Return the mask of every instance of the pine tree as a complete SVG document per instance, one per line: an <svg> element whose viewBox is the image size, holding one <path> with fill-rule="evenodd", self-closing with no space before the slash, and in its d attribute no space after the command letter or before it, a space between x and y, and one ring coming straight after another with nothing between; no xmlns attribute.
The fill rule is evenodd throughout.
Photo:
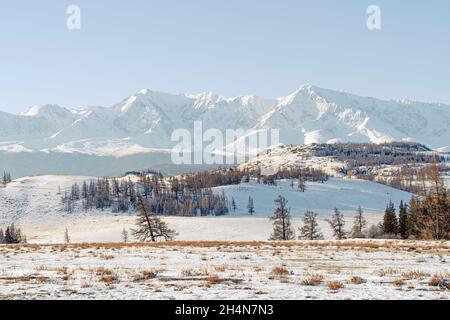
<svg viewBox="0 0 450 320"><path fill-rule="evenodd" d="M333 233L334 237L338 240L342 240L347 238L347 232L344 230L345 222L343 214L336 208L335 207L334 212L334 213L331 218L326 220L330 225L333 231Z"/></svg>
<svg viewBox="0 0 450 320"><path fill-rule="evenodd" d="M398 222L395 209L394 204L390 201L386 208L383 220L382 227L383 232L387 235L393 236L397 234L398 232Z"/></svg>
<svg viewBox="0 0 450 320"><path fill-rule="evenodd" d="M277 207L275 211L273 216L270 218L273 222L273 232L269 240L274 241L279 240L286 241L295 239L295 232L291 224L291 220L290 211L287 207L287 202L288 202L285 198L280 195L275 201Z"/></svg>
<svg viewBox="0 0 450 320"><path fill-rule="evenodd" d="M352 238L364 238L363 229L367 228L367 222L364 216L364 214L363 209L359 205L355 216L351 234Z"/></svg>
<svg viewBox="0 0 450 320"><path fill-rule="evenodd" d="M303 222L303 227L299 229L300 233L299 239L308 240L319 240L323 239L323 235L320 231L319 224L318 226L317 219L317 213L315 213L311 211L306 211L304 215Z"/></svg>
<svg viewBox="0 0 450 320"><path fill-rule="evenodd" d="M67 227L65 228L64 239L64 243L66 244L70 244L70 238L69 233Z"/></svg>
<svg viewBox="0 0 450 320"><path fill-rule="evenodd" d="M128 231L124 228L123 228L121 236L122 236L122 242L124 243L128 243L129 241Z"/></svg>
<svg viewBox="0 0 450 320"><path fill-rule="evenodd" d="M0 244L4 244L5 242L3 229L0 228Z"/></svg>
<svg viewBox="0 0 450 320"><path fill-rule="evenodd" d="M398 229L399 233L403 240L404 239L408 239L410 235L410 227L409 218L407 210L407 205L404 205L403 201L401 201L399 209L399 225Z"/></svg>
<svg viewBox="0 0 450 320"><path fill-rule="evenodd" d="M255 213L254 201L252 197L250 195L249 197L247 206L248 212L251 216L252 215Z"/></svg>
<svg viewBox="0 0 450 320"><path fill-rule="evenodd" d="M164 239L166 241L170 241L174 239L177 234L176 232L168 227L166 223L161 220L155 213L151 211L151 207L148 201L144 199L142 195L138 193L136 199L135 208L138 213L137 220L137 229L133 229L133 235L138 239L143 242L148 241L155 242L160 239Z"/></svg>

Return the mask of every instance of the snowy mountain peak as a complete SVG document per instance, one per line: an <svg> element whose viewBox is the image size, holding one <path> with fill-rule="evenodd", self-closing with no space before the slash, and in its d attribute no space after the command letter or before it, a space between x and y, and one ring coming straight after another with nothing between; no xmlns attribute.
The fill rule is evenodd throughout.
<svg viewBox="0 0 450 320"><path fill-rule="evenodd" d="M304 85L288 96L273 100L250 95L228 98L209 91L195 95L181 94L172 94L144 89L132 95L110 108L102 107L89 107L76 112L54 105L33 106L18 116L0 112L0 145L20 140L23 147L34 151L50 150L97 153L102 149L102 154L108 154L109 150L123 149L127 150L168 149L172 147L171 135L174 130L181 128L192 130L195 121L203 121L203 129L215 128L220 130L233 129L242 129L247 132L269 129L280 129L280 142L286 144L301 144L347 142L369 142L378 143L394 141L413 141L422 143L434 149L448 150L450 138L450 106L445 105L416 102L408 100L390 101L358 96L353 94L325 89L310 85Z"/></svg>
<svg viewBox="0 0 450 320"><path fill-rule="evenodd" d="M37 116L42 116L56 114L61 114L65 113L70 112L70 111L57 105L52 105L49 104L45 105L36 105L32 106L19 114L19 115L24 116L30 117Z"/></svg>

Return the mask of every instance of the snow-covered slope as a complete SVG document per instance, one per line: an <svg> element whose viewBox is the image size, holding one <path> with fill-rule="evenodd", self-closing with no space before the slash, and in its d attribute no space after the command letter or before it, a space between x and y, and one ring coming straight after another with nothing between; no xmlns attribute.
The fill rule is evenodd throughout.
<svg viewBox="0 0 450 320"><path fill-rule="evenodd" d="M339 208L345 214L352 215L359 205L365 209L366 213L381 216L387 203L391 200L398 205L402 199L406 203L411 199L411 194L379 184L367 181L352 179L331 178L325 183L307 183L306 193L299 192L295 185L292 189L289 181L279 181L277 186L270 186L259 184L255 181L235 186L227 186L214 188L214 192L218 194L225 192L229 200L233 197L237 205L237 211L229 214L235 216L248 216L246 207L249 195L253 197L257 216L267 217L271 215L275 206L274 199L280 194L288 200L293 216L301 217L306 210L313 210L319 213L322 217L329 216L335 207ZM15 223L22 225L30 225L54 223L66 219L78 219L85 216L102 215L113 216L110 210L85 212L81 208L77 208L74 213L65 213L59 192L63 193L69 190L73 183L80 183L97 178L78 176L36 176L17 179L5 187L0 187L0 197L2 204L0 208L0 225Z"/></svg>
<svg viewBox="0 0 450 320"><path fill-rule="evenodd" d="M208 92L197 95L175 95L147 90L143 90L125 99L112 107L89 107L80 111L68 110L54 105L34 106L19 115L0 112L0 152L10 152L34 151L71 153L76 152L89 154L108 155L119 157L131 154L153 152L157 149L169 149L176 143L171 141L171 133L178 128L193 129L194 121L202 121L204 130L215 128L223 131L227 129L242 129L252 133L257 130L280 129L281 143L290 144L337 142L372 142L377 143L396 140L416 141L435 149L448 150L450 138L450 106L407 101L386 101L358 96L310 86L303 86L291 95L274 100L251 96L227 98ZM117 153L117 145L123 152Z"/></svg>

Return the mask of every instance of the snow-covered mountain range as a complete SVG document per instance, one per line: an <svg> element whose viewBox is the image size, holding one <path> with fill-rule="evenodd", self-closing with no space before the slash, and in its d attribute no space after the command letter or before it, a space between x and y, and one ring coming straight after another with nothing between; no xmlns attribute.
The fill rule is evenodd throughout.
<svg viewBox="0 0 450 320"><path fill-rule="evenodd" d="M278 99L267 99L255 96L228 98L209 92L196 95L172 94L143 90L110 107L88 107L82 110L71 110L55 105L34 106L18 115L0 112L0 153L42 152L49 153L73 153L119 157L159 151L167 151L176 144L170 140L174 129L184 128L192 131L194 121L203 121L203 129L214 128L224 131L228 129L244 129L248 134L257 130L280 129L280 143L289 144L330 143L337 142L360 142L413 141L423 143L431 148L446 151L450 146L450 106L436 103L426 103L407 101L388 101L324 89L312 86L302 86L292 94Z"/></svg>

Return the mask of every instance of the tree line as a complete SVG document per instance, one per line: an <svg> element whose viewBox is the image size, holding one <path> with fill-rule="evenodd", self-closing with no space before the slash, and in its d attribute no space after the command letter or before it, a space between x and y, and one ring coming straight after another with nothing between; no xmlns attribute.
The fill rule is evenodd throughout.
<svg viewBox="0 0 450 320"><path fill-rule="evenodd" d="M276 184L276 179L298 179L298 185L301 192L306 190L306 181L318 181L323 182L329 177L320 170L308 168L294 168L284 169L271 176L262 176L260 167L254 170L240 170L233 168L220 168L210 172L190 173L175 177L166 178L161 174L150 173L145 171L141 172L135 182L128 178L121 179L115 178L100 178L79 184L75 183L64 194L59 190L65 211L72 212L77 208L87 211L94 209L103 210L108 209L115 213L122 212L134 212L138 194L146 199L150 208L155 214L167 216L204 216L213 215L218 216L226 214L237 209L235 200L227 198L224 192L218 195L213 192L214 187L233 185L250 182L251 178L262 184ZM248 211L251 215L254 211L253 200L249 198Z"/></svg>

